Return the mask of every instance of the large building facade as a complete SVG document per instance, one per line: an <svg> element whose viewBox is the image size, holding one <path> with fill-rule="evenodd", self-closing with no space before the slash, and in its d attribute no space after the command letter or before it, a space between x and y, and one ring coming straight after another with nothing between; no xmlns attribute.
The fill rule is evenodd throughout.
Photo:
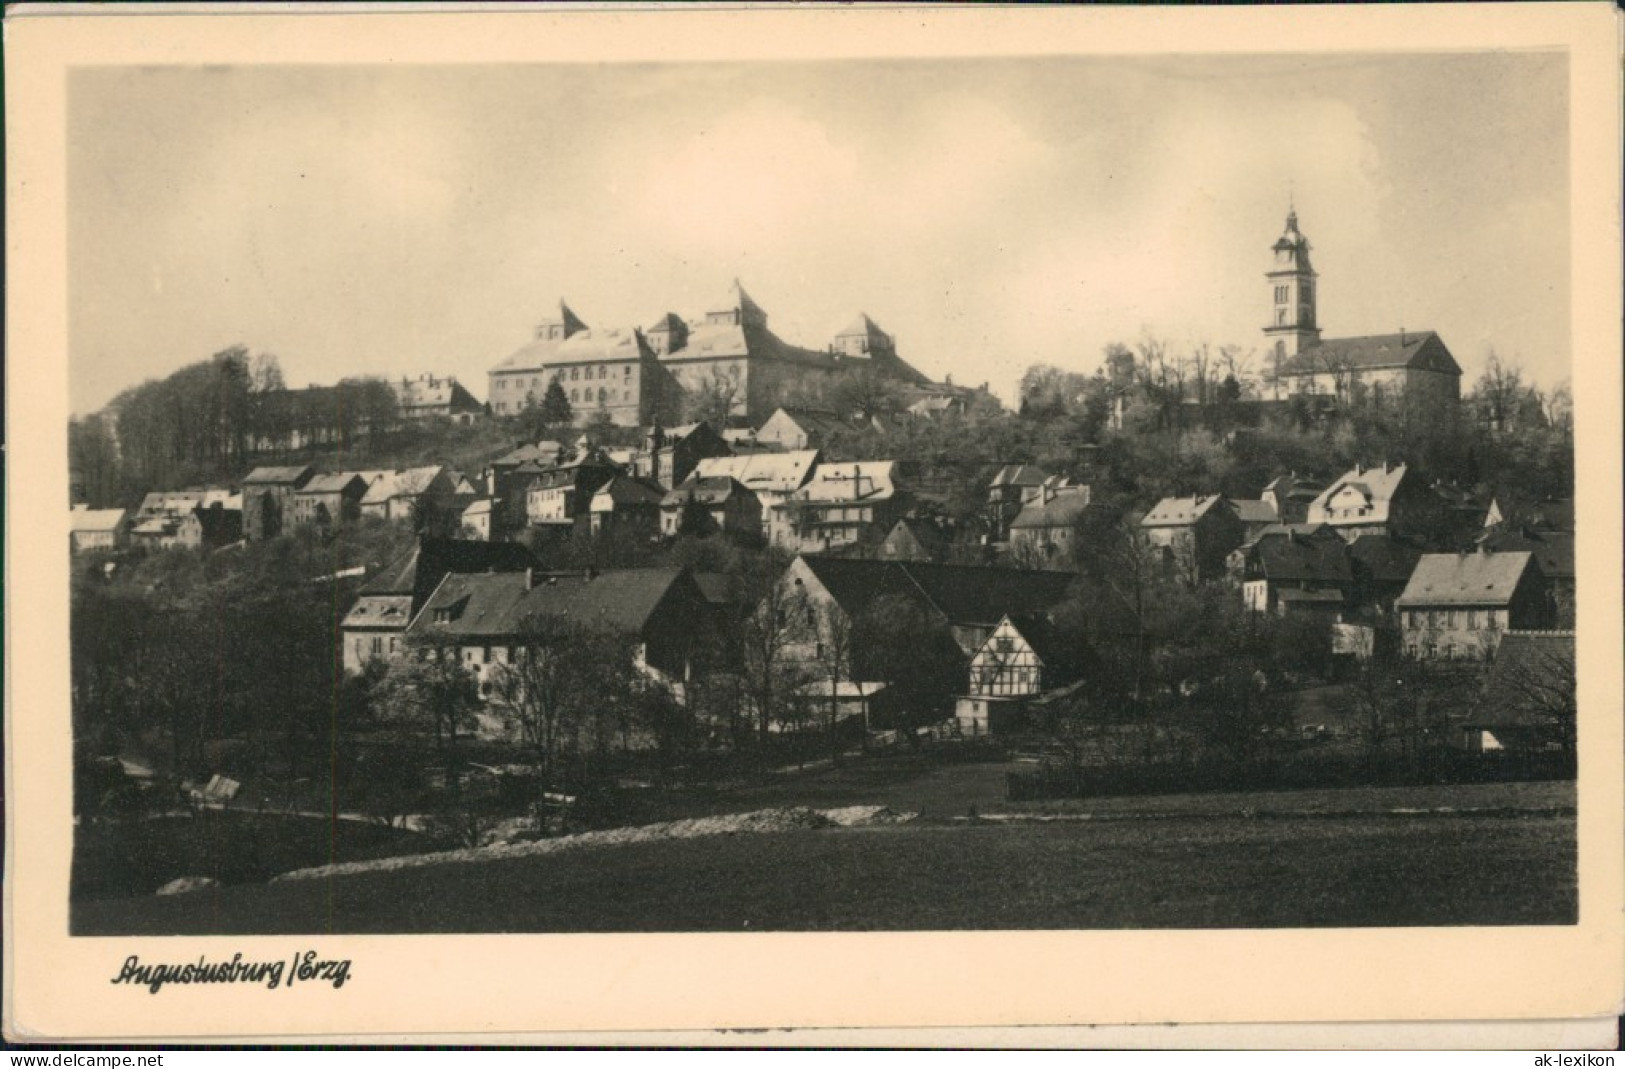
<svg viewBox="0 0 1625 1069"><path fill-rule="evenodd" d="M1264 328L1269 363L1274 370L1278 388L1286 394L1328 398L1342 405L1403 402L1429 407L1455 404L1459 401L1461 369L1438 334L1426 330L1341 338L1322 338L1318 318L1318 277L1311 264L1309 239L1300 231L1295 210L1289 210L1284 231L1272 247L1273 261L1265 277L1271 292L1270 319Z"/></svg>
<svg viewBox="0 0 1625 1069"><path fill-rule="evenodd" d="M730 414L757 424L779 407L788 391L828 383L861 368L904 383L925 384L926 378L896 355L894 340L863 314L820 351L785 343L768 328L767 315L735 280L725 297L698 319L686 320L669 312L645 328L593 329L561 302L559 314L538 325L533 341L490 370L489 400L494 416L514 415L542 401L551 382L558 381L578 422L602 413L618 426L672 424L686 417L695 400L726 401Z"/></svg>

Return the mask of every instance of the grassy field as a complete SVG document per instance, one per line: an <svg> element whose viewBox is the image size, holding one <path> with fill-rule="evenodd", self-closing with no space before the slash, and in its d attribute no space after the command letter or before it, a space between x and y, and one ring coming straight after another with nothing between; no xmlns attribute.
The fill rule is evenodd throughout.
<svg viewBox="0 0 1625 1069"><path fill-rule="evenodd" d="M76 829L70 894L76 899L150 895L162 885L180 876L206 876L228 884L257 883L294 868L419 852L429 847L423 837L399 830L349 821L332 822L307 817L203 810L193 815L159 817L143 821L82 825Z"/></svg>
<svg viewBox="0 0 1625 1069"><path fill-rule="evenodd" d="M1387 812L1425 799L1418 792L1314 792L1344 796L1335 807L1310 799L1294 819L1259 819L1266 807L1237 804L1257 796L1186 796L1183 810L1115 808L1115 819L1033 824L946 820L880 828L835 829L646 843L526 858L261 886L232 887L183 896L74 903L72 921L75 935L152 934L953 929L1046 928L1091 929L1573 923L1576 913L1574 818L1547 808L1562 790L1523 790L1475 798L1492 812L1394 816ZM931 776L913 788L917 799L938 785ZM1432 788L1429 809L1454 788Z"/></svg>

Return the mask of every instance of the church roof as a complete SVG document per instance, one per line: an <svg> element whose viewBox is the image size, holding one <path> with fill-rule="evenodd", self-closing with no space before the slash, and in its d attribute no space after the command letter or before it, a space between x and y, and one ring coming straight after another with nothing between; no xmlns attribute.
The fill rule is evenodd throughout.
<svg viewBox="0 0 1625 1069"><path fill-rule="evenodd" d="M1438 335L1431 331L1408 332L1323 340L1297 353L1282 364L1281 374L1325 374L1337 369L1366 370L1397 368L1434 371L1459 376L1462 370Z"/></svg>
<svg viewBox="0 0 1625 1069"><path fill-rule="evenodd" d="M489 370L493 373L539 371L551 366L598 361L631 361L639 359L645 352L643 341L635 330L625 329L596 330L583 327L563 338L539 339L524 346Z"/></svg>

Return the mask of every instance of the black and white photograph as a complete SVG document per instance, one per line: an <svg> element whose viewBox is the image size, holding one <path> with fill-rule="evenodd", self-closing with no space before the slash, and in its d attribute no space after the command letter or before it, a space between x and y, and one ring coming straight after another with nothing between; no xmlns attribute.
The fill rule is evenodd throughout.
<svg viewBox="0 0 1625 1069"><path fill-rule="evenodd" d="M10 517L67 509L62 747L71 758L71 862L59 889L72 942L133 947L111 989L269 980L249 937L299 936L318 949L289 968L336 996L352 968L337 936L1573 929L1583 920L1578 757L1598 709L1580 699L1581 617L1618 598L1617 560L1583 576L1585 524L1613 525L1616 487L1589 502L1575 419L1600 352L1577 332L1574 58L1567 48L1278 49L921 54L879 45L849 56L596 58L93 63L62 74L64 486Z"/></svg>

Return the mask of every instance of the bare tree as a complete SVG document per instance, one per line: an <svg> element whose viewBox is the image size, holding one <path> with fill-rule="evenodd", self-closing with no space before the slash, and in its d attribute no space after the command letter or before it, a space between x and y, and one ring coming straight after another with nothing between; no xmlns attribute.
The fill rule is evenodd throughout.
<svg viewBox="0 0 1625 1069"><path fill-rule="evenodd" d="M684 408L684 419L688 422L706 422L717 428L725 428L736 407L741 406L743 388L738 372L729 369L711 368L695 383L687 387Z"/></svg>
<svg viewBox="0 0 1625 1069"><path fill-rule="evenodd" d="M789 655L811 609L806 595L785 582L780 570L774 567L770 559L765 559L745 572L746 604L753 606L743 619L740 629L740 665L746 691L754 708L760 738L764 743L769 736L772 725L791 702L796 688L807 680L805 669L792 661Z"/></svg>

